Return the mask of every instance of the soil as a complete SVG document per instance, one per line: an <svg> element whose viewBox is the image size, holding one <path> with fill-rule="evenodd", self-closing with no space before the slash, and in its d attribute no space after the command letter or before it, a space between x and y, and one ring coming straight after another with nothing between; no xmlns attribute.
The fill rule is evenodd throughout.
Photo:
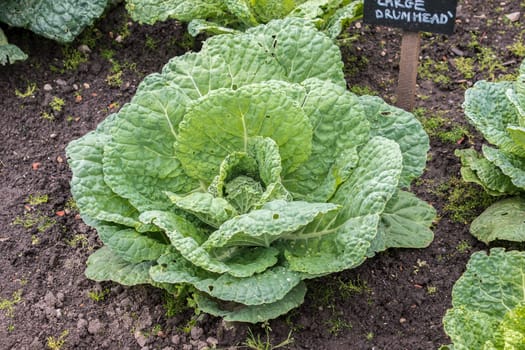
<svg viewBox="0 0 525 350"><path fill-rule="evenodd" d="M195 316L190 308L175 313L162 291L148 286L125 287L112 283L95 283L84 276L85 261L91 252L101 246L95 231L83 223L71 200L69 181L71 176L64 150L67 143L91 130L109 114L116 111L131 99L140 81L148 74L159 71L168 60L189 50L199 51L201 38L193 39L187 35L185 26L173 20L146 27L130 21L122 5L113 8L71 45L63 46L20 29L3 28L10 40L30 55L28 61L0 67L0 302L0 349L159 349L248 348L249 340L261 339L262 350L293 338L287 349L436 349L450 342L442 327L442 317L451 305L451 288L462 273L471 253L486 248L468 233L468 221L483 209L475 204L460 221L450 203L455 186L466 186L458 180L460 164L454 154L454 149L480 145L481 137L465 123L461 107L465 89L480 79L500 79L515 72L521 61L517 50L509 50L508 46L522 39L523 17L513 22L505 15L524 10L519 1L463 0L459 3L455 33L451 36L422 34L421 67L428 61L445 63L446 70L438 71L436 65L426 66L433 75L420 73L416 107L426 115L441 115L446 122L438 127L445 132L461 126L464 130L456 139L445 141L436 133L431 134L431 147L427 169L421 179L415 182L412 189L419 197L433 204L439 213L439 219L434 226L435 239L427 249L391 249L368 260L358 268L308 282L309 291L303 305L289 314L263 325L226 324L219 319L203 314ZM346 33L342 49L349 88L368 88L392 103L397 79L401 30L370 26L357 22ZM459 57L473 58L472 75L465 74L457 64ZM86 58L78 67L71 67L75 55ZM58 97L65 102L60 111L52 109ZM480 58L483 52L493 56L489 66ZM20 96L31 86L37 87L25 97Z"/></svg>

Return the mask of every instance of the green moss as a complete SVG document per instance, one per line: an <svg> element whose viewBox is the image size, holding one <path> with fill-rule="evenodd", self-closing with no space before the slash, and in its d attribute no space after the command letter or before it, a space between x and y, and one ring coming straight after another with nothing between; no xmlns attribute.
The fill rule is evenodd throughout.
<svg viewBox="0 0 525 350"><path fill-rule="evenodd" d="M470 57L459 57L454 60L455 66L455 67L465 79L470 79L474 78L476 72L475 69L474 63L474 59Z"/></svg>
<svg viewBox="0 0 525 350"><path fill-rule="evenodd" d="M427 134L432 138L436 138L444 143L448 143L455 144L466 136L471 138L471 134L467 127L453 121L445 117L448 111L439 111L433 114L424 108L419 107L413 110L416 117L421 123Z"/></svg>

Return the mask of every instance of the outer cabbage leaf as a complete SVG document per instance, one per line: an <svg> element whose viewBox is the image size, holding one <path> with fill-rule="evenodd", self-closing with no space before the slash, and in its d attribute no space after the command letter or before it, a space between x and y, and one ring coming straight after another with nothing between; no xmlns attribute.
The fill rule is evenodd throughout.
<svg viewBox="0 0 525 350"><path fill-rule="evenodd" d="M131 263L121 258L110 250L108 247L102 247L89 256L87 263L87 267L85 273L86 277L96 281L105 281L110 280L128 286L140 284L152 284L153 281L150 277L149 270L154 264L154 262L150 261L138 263Z"/></svg>
<svg viewBox="0 0 525 350"><path fill-rule="evenodd" d="M5 35L2 29L0 29L0 64L4 65L7 63L11 64L19 60L23 60L27 59L27 55L19 48L15 45L9 44Z"/></svg>
<svg viewBox="0 0 525 350"><path fill-rule="evenodd" d="M96 19L100 17L110 1L106 0L93 0L87 1L65 0L54 1L48 0L3 0L1 5L0 20L12 26L25 28L45 37L64 43L73 41L76 36L81 33L84 28L92 24Z"/></svg>
<svg viewBox="0 0 525 350"><path fill-rule="evenodd" d="M484 145L482 151L483 149L483 155L491 162L501 169L502 172L509 177L512 183L518 188L525 189L525 157L520 157L510 153Z"/></svg>
<svg viewBox="0 0 525 350"><path fill-rule="evenodd" d="M170 18L176 18L182 21L189 21L195 18L200 18L219 17L224 15L227 9L223 1L217 0L165 0L161 1L157 0L126 0L126 8L130 14L133 20L141 23L152 24L158 21L164 21Z"/></svg>
<svg viewBox="0 0 525 350"><path fill-rule="evenodd" d="M144 81L140 90L130 103L125 105L111 123L111 136L105 144L103 161L104 181L120 196L128 199L140 212L155 209L167 209L173 206L164 192L186 193L199 186L198 182L185 174L180 163L175 155L173 144L177 136L177 126L185 113L188 100L179 89L164 85L162 78L154 75Z"/></svg>
<svg viewBox="0 0 525 350"><path fill-rule="evenodd" d="M479 81L471 88L466 91L465 96L465 101L463 105L466 116L470 123L476 127L490 143L500 147L504 151L525 157L525 150L515 143L506 130L508 125L518 125L518 119L516 109L513 103L508 100L506 93L508 89L512 88L512 82L502 82L494 83L483 81Z"/></svg>
<svg viewBox="0 0 525 350"><path fill-rule="evenodd" d="M286 241L282 242L286 257L292 269L316 275L330 273L357 266L365 259L366 253L377 233L377 226L379 222L379 214L384 210L386 203L396 191L402 167L401 153L397 144L390 140L380 137L375 137L360 151L359 164L350 177L338 190L332 201L342 206L339 212L333 216L328 215L309 225L295 234L285 237Z"/></svg>
<svg viewBox="0 0 525 350"><path fill-rule="evenodd" d="M525 198L519 197L513 197L494 203L489 207L478 217L471 223L470 232L478 239L487 244L495 240L504 240L520 242L525 242Z"/></svg>
<svg viewBox="0 0 525 350"><path fill-rule="evenodd" d="M432 230L429 229L436 217L436 212L434 208L411 193L403 191L398 191L388 202L382 215L377 236L369 252L370 255L391 247L422 248L427 247L432 241L434 236Z"/></svg>
<svg viewBox="0 0 525 350"><path fill-rule="evenodd" d="M486 349L509 349L498 344L513 344L518 328L514 328L514 324L523 325L525 319L514 319L519 314L525 299L525 253L517 251L506 252L501 248L495 248L490 250L490 256L483 252L474 253L467 265L466 271L453 287L452 298L453 308L448 310L443 320L446 333L451 337L455 350ZM504 332L508 326L515 331Z"/></svg>
<svg viewBox="0 0 525 350"><path fill-rule="evenodd" d="M365 114L371 126L371 134L375 136L382 136L395 141L399 144L403 155L403 170L400 182L400 186L405 187L409 187L411 181L422 174L426 164L426 159L429 148L429 139L421 124L412 114L401 109L387 104L380 97L368 96L361 96L360 101L363 105L365 109Z"/></svg>
<svg viewBox="0 0 525 350"><path fill-rule="evenodd" d="M152 267L150 272L152 277L156 282L173 284L184 283L190 283L199 290L211 296L219 299L223 301L230 301L246 305L258 305L272 303L282 299L296 286L301 282L301 275L279 266L268 269L260 273L244 278L234 277L227 274L218 275L209 273L190 264L177 254L164 255L159 260L159 265Z"/></svg>
<svg viewBox="0 0 525 350"><path fill-rule="evenodd" d="M508 176L503 173L501 169L487 159L482 157L475 149L464 149L462 150L456 150L454 155L460 157L462 165L461 172L462 176L465 181L476 183L482 186L486 192L494 196L498 196L517 193L521 190L516 187Z"/></svg>
<svg viewBox="0 0 525 350"><path fill-rule="evenodd" d="M227 305L230 307L222 308L217 301L210 298L203 294L196 294L195 299L198 305L199 309L213 315L223 317L224 321L235 322L241 322L254 323L263 322L277 317L297 307L303 303L306 290L306 285L302 282L289 292L285 297L278 301L273 303L253 306L239 305Z"/></svg>

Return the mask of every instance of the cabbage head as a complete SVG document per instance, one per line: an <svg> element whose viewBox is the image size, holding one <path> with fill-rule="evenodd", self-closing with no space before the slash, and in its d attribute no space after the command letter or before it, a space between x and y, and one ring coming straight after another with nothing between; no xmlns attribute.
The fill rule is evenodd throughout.
<svg viewBox="0 0 525 350"><path fill-rule="evenodd" d="M509 197L495 203L474 220L470 229L471 233L483 242L488 243L495 240L525 241L525 86L525 60L520 66L518 78L514 81L490 82L480 81L466 91L464 106L465 114L469 122L481 132L489 144L483 145L481 154L473 149L457 150L456 153L461 159L462 164L461 173L464 180L479 184L491 195Z"/></svg>
<svg viewBox="0 0 525 350"><path fill-rule="evenodd" d="M359 97L346 90L340 53L332 40L307 21L291 18L255 27L240 35L218 35L205 42L201 51L173 58L161 71L145 78L131 101L101 123L96 130L70 143L67 148L68 160L73 172L71 189L84 221L96 229L104 245L88 258L86 276L96 281L111 280L126 285L149 284L170 290L179 285L192 285L199 309L231 321L258 322L277 317L302 303L305 293L304 280L356 267L369 257L390 247L426 247L434 237L429 228L436 214L433 208L405 189L424 170L429 139L412 114L388 105L381 98L367 96Z"/></svg>

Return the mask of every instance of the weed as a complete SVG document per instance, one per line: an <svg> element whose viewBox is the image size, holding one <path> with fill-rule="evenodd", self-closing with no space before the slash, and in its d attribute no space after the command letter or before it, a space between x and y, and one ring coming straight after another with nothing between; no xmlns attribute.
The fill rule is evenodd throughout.
<svg viewBox="0 0 525 350"><path fill-rule="evenodd" d="M433 286L429 286L431 285L427 286L427 294L430 295L435 295L437 292L437 287Z"/></svg>
<svg viewBox="0 0 525 350"><path fill-rule="evenodd" d="M46 203L49 201L49 197L47 194L41 195L34 195L30 194L28 198L26 199L27 203L33 206Z"/></svg>
<svg viewBox="0 0 525 350"><path fill-rule="evenodd" d="M340 314L335 317L331 319L327 322L328 330L329 333L335 336L339 335L342 331L346 329L350 330L352 327L351 323L347 322L342 316L342 312L340 312Z"/></svg>
<svg viewBox="0 0 525 350"><path fill-rule="evenodd" d="M83 248L87 247L88 243L87 235L85 234L76 234L71 239L67 241L68 245L74 248L80 247Z"/></svg>
<svg viewBox="0 0 525 350"><path fill-rule="evenodd" d="M366 334L366 339L369 341L373 340L374 336L375 336L373 332L370 332Z"/></svg>
<svg viewBox="0 0 525 350"><path fill-rule="evenodd" d="M145 45L146 47L152 51L155 51L157 48L157 41L153 38L149 36L146 36Z"/></svg>
<svg viewBox="0 0 525 350"><path fill-rule="evenodd" d="M50 101L49 105L53 111L59 112L62 111L64 104L65 106L65 102L64 100L60 98L55 96L51 102Z"/></svg>
<svg viewBox="0 0 525 350"><path fill-rule="evenodd" d="M261 325L265 333L265 340L261 339L261 335L258 333L256 337L250 327L248 330L248 336L244 344L247 348L255 350L271 350L281 348L289 345L293 343L294 339L291 337L292 333L290 332L287 337L287 338L282 341L276 345L271 344L270 334L272 330L267 322L265 322Z"/></svg>
<svg viewBox="0 0 525 350"><path fill-rule="evenodd" d="M47 337L47 347L52 350L60 350L65 343L66 339L69 334L69 330L64 330L57 339L51 336Z"/></svg>
<svg viewBox="0 0 525 350"><path fill-rule="evenodd" d="M461 240L456 247L456 250L460 253L465 253L469 251L473 247L465 240Z"/></svg>
<svg viewBox="0 0 525 350"><path fill-rule="evenodd" d="M452 82L449 76L449 67L447 61L435 61L430 58L425 58L421 63L418 69L418 73L421 78L431 80L437 84L442 85L448 85Z"/></svg>
<svg viewBox="0 0 525 350"><path fill-rule="evenodd" d="M32 235L31 238L31 244L34 245L38 245L40 242L40 238L36 235Z"/></svg>
<svg viewBox="0 0 525 350"><path fill-rule="evenodd" d="M110 292L110 288L106 288L102 290L93 290L88 292L88 297L95 302L99 302L104 301L107 296L108 296Z"/></svg>
<svg viewBox="0 0 525 350"><path fill-rule="evenodd" d="M55 118L54 114L46 112L43 112L41 115L42 119L48 120L50 121L54 121L55 119Z"/></svg>
<svg viewBox="0 0 525 350"><path fill-rule="evenodd" d="M13 318L14 316L14 306L22 301L21 295L23 291L19 290L15 292L12 295L11 299L6 299L0 298L0 310L4 311L6 317Z"/></svg>
<svg viewBox="0 0 525 350"><path fill-rule="evenodd" d="M449 112L447 111L439 111L432 115L424 108L416 108L414 111L415 116L421 123L425 131L430 137L434 137L445 143L456 143L466 136L471 138L471 134L467 127L454 122L444 116Z"/></svg>
<svg viewBox="0 0 525 350"><path fill-rule="evenodd" d="M36 227L39 232L43 232L47 230L57 222L55 220L39 213L35 213L27 212L21 217L19 216L14 219L12 223L14 225L19 225L27 229L31 228Z"/></svg>
<svg viewBox="0 0 525 350"><path fill-rule="evenodd" d="M34 95L35 92L37 88L36 83L28 83L27 87L25 92L22 92L17 89L15 89L15 95L20 98L26 98Z"/></svg>
<svg viewBox="0 0 525 350"><path fill-rule="evenodd" d="M361 281L358 276L357 281L349 281L345 282L340 278L337 279L338 289L340 293L343 298L347 298L354 294L368 293L372 292L365 281Z"/></svg>
<svg viewBox="0 0 525 350"><path fill-rule="evenodd" d="M363 86L355 85L350 88L350 91L357 95L370 95L377 96L378 94L377 92L366 86Z"/></svg>
<svg viewBox="0 0 525 350"><path fill-rule="evenodd" d="M475 74L474 59L470 57L459 57L455 59L454 58L454 63L455 67L465 79L470 79L474 78Z"/></svg>
<svg viewBox="0 0 525 350"><path fill-rule="evenodd" d="M80 64L84 63L88 61L87 55L81 52L74 47L70 46L64 46L62 49L62 53L64 57L63 60L63 69L60 70L61 74L67 71L73 71L77 70Z"/></svg>
<svg viewBox="0 0 525 350"><path fill-rule="evenodd" d="M492 48L486 47L481 47L480 51L476 57L478 62L479 67L479 71L486 73L488 73L488 75L491 80L495 80L496 73L500 72L501 73L505 73L507 68L503 66L503 64L498 60L498 56Z"/></svg>

